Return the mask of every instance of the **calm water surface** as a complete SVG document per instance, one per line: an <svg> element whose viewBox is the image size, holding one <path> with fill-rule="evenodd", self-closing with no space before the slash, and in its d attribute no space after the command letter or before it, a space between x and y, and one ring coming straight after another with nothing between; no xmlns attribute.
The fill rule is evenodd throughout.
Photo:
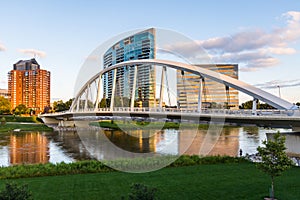
<svg viewBox="0 0 300 200"><path fill-rule="evenodd" d="M223 155L237 156L242 148L243 155L256 153L256 149L266 137L266 133L285 132L291 132L291 129L267 129L255 127L229 127L223 129L220 136L209 135L206 131L196 131L187 129L179 130L170 129L157 131L155 130L140 130L132 131L128 134L121 131L111 130L76 131L56 132L47 133L43 132L11 133L0 133L0 166L6 166L25 163L55 163L63 161L67 163L78 160L93 159L111 159L115 158L117 154L120 155L120 149L127 156L126 152L144 153L152 153L160 155L196 154ZM286 134L286 140L287 150L290 154L300 156L300 135L294 134Z"/></svg>

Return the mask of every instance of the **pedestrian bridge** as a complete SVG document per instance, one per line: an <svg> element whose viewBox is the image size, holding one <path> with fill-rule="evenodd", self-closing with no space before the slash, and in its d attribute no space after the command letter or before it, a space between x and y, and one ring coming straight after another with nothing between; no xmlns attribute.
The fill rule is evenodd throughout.
<svg viewBox="0 0 300 200"><path fill-rule="evenodd" d="M46 124L50 124L64 126L74 126L76 121L93 121L109 119L121 120L164 121L187 122L191 121L200 123L207 122L226 124L243 125L255 125L264 127L287 128L291 128L297 131L300 126L300 114L298 110L258 110L254 116L253 110L240 110L218 109L203 109L199 112L196 110L183 110L171 108L141 108L119 107L114 109L106 108L100 108L96 110L92 109L88 110L80 110L76 112L72 112L68 111L64 112L44 114L40 116Z"/></svg>
<svg viewBox="0 0 300 200"><path fill-rule="evenodd" d="M98 72L88 81L83 86L77 94L69 111L61 113L44 114L40 117L47 123L52 123L68 125L74 120L82 120L87 119L96 120L102 117L134 117L176 120L220 121L222 122L240 124L254 124L262 126L275 127L300 127L300 119L299 108L295 105L281 98L241 81L219 73L196 66L188 64L166 60L150 59L143 59L139 60L134 60L123 62L113 65ZM198 106L196 109L166 108L162 107L163 91L162 85L160 91L159 106L151 108L138 108L134 106L135 92L131 93L131 102L129 107L118 107L114 106L114 96L117 85L116 76L118 69L127 66L134 66L134 73L133 78L134 82L131 91L136 91L137 70L139 67L149 65L162 66L161 81L165 77L167 67L177 70L186 71L195 74L199 76L199 85ZM248 95L253 97L253 110L207 109L203 108L202 103L201 94L203 87L202 81L207 78L222 84L226 87L230 87ZM110 106L107 108L98 108L103 94L103 75L113 70L112 85L112 94L110 100ZM276 110L256 110L256 103L258 100L262 101L276 108ZM92 100L91 89L92 85L96 86L96 98Z"/></svg>

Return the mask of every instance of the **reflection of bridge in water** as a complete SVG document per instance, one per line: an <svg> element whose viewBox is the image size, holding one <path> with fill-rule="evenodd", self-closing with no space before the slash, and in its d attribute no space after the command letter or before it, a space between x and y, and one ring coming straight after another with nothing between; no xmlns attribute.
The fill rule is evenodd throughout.
<svg viewBox="0 0 300 200"><path fill-rule="evenodd" d="M95 120L94 116L129 116L163 118L171 119L196 120L224 122L242 124L253 124L270 127L290 127L297 129L300 125L300 115L298 107L287 101L269 93L241 81L213 71L187 64L169 61L152 59L146 59L142 60L135 60L118 63L107 68L98 73L85 84L78 93L69 111L63 113L45 114L41 116L46 123L50 124L52 123L67 126L74 125L73 120L77 118L91 117L91 120ZM108 72L113 71L115 75L120 68L126 66L134 66L134 83L136 82L137 76L137 68L147 65L163 66L163 71L167 67L174 69L193 73L199 76L199 84L198 107L195 109L183 109L179 108L173 109L166 109L162 107L163 93L163 87L164 73L162 73L162 80L160 92L159 106L151 108L138 108L134 106L135 92L132 92L131 97L130 106L123 108L114 106L116 86L116 75L112 79L112 94L110 100L110 104L109 108L99 108L103 91L103 75ZM206 78L208 78L219 83L223 84L227 87L233 88L250 96L253 97L253 110L249 110L203 109L201 96L203 89L202 81ZM278 110L256 110L258 100L264 101ZM91 89L93 84L96 88L96 98L93 99ZM136 85L133 84L131 91L136 91Z"/></svg>

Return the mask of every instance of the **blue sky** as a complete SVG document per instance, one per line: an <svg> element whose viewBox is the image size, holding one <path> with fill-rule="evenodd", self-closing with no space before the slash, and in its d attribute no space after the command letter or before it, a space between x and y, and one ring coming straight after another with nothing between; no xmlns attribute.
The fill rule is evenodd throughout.
<svg viewBox="0 0 300 200"><path fill-rule="evenodd" d="M95 48L110 38L123 32L135 29L154 27L169 29L185 35L204 47L215 62L239 63L241 70L239 79L262 88L278 96L278 89L277 85L281 85L281 93L282 97L292 102L300 102L300 74L299 70L300 62L300 2L292 0L267 0L261 1L257 0L249 1L227 0L194 1L190 0L182 1L178 0L128 1L40 1L0 1L0 88L7 88L7 72L12 69L12 65L20 59L30 59L35 51L38 61L44 69L50 70L52 74L51 85L51 99L61 99L66 100L72 97L76 78L84 61ZM241 101L247 100L245 96L241 95Z"/></svg>

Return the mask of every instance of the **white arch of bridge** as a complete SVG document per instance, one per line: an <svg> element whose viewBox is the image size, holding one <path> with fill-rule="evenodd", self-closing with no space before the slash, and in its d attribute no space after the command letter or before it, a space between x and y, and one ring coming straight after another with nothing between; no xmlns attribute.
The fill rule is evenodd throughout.
<svg viewBox="0 0 300 200"><path fill-rule="evenodd" d="M102 70L91 78L81 89L78 93L70 109L73 112L80 98L89 87L90 85L94 83L98 80L98 87L97 96L96 100L95 107L96 108L101 99L100 92L102 86L101 83L101 79L102 75L112 70L116 70L121 67L128 65L134 65L135 69L141 65L157 65L166 66L175 69L190 72L198 75L201 77L208 78L212 80L223 84L227 86L235 89L248 95L253 97L255 101L255 99L260 100L278 109L293 110L299 109L297 106L285 100L253 86L244 82L230 77L213 71L202 68L201 67L183 63L165 60L153 59L144 59L140 60L134 60L122 62L114 65Z"/></svg>

